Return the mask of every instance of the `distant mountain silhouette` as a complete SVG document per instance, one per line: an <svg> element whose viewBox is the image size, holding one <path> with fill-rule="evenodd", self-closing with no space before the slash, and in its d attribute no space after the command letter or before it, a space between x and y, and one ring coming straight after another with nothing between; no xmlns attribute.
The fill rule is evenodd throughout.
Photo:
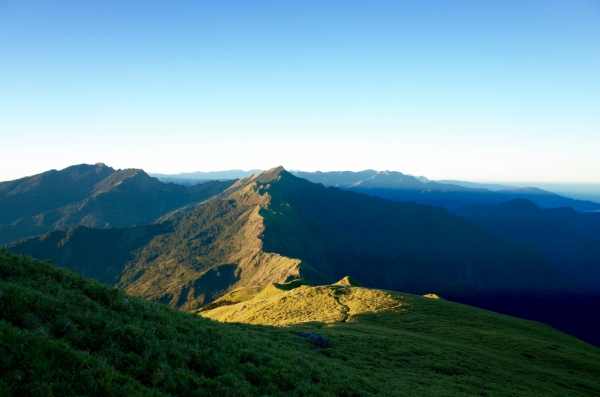
<svg viewBox="0 0 600 397"><path fill-rule="evenodd" d="M414 201L418 203L440 206L452 211L464 206L472 204L496 205L514 198L522 198L531 200L540 206L549 208L558 207L571 207L578 211L600 211L600 204L589 201L571 199L536 188L511 188L495 191L483 188L467 187L458 184L433 182L423 177L415 177L393 171L384 171L367 170L356 172L345 171L335 172L313 172L293 171L294 175L308 180L315 183L320 183L326 186L333 186L395 201Z"/></svg>
<svg viewBox="0 0 600 397"><path fill-rule="evenodd" d="M480 188L487 189L493 191L497 191L505 189L511 189L515 187L513 186L503 184L489 183L481 183L465 181L457 180L435 180L435 182L446 184L453 184L471 188Z"/></svg>
<svg viewBox="0 0 600 397"><path fill-rule="evenodd" d="M162 216L180 207L200 202L228 188L235 181L221 182L215 181L189 187L173 184L165 184L137 169L115 170L102 164L90 165L83 164L70 167L60 171L51 171L14 181L0 183L0 244L5 244L25 238L76 225L82 225L95 228L122 227L152 223Z"/></svg>
<svg viewBox="0 0 600 397"><path fill-rule="evenodd" d="M523 188L518 188L504 189L497 192L510 199L526 199L530 200L541 207L548 208L570 207L578 211L585 212L600 211L600 204L595 202L568 198L557 194L533 187L527 187Z"/></svg>
<svg viewBox="0 0 600 397"><path fill-rule="evenodd" d="M463 216L477 223L490 232L509 241L524 243L536 249L559 268L577 278L580 282L600 294L600 213L579 213L568 207L563 208L541 209L530 200L516 199L494 206L471 205L457 210L456 214Z"/></svg>
<svg viewBox="0 0 600 397"><path fill-rule="evenodd" d="M412 176L393 171L381 171L368 170L356 172L345 171L339 172L316 172L312 173L297 171L293 174L315 183L321 183L326 186L331 186L379 197L394 201L414 201L418 203L440 206L450 210L456 209L468 204L481 203L491 205L500 203L507 200L503 195L484 189L476 189L450 184L442 184L435 182L425 182Z"/></svg>
<svg viewBox="0 0 600 397"><path fill-rule="evenodd" d="M199 171L195 172L172 174L168 174L150 173L149 175L158 179L164 182L169 182L191 184L196 181L221 180L229 180L245 178L255 174L263 172L265 170L252 169L254 170L245 171L237 169L232 170L216 171L203 172Z"/></svg>
<svg viewBox="0 0 600 397"><path fill-rule="evenodd" d="M60 171L54 170L8 182L0 182L0 224L8 224L24 217L29 217L82 200L92 195L96 185L116 171L100 163L95 165L82 164L69 167Z"/></svg>

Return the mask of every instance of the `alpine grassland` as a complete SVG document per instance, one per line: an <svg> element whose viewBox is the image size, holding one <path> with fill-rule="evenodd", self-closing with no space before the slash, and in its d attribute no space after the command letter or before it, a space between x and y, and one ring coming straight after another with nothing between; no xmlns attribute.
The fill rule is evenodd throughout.
<svg viewBox="0 0 600 397"><path fill-rule="evenodd" d="M600 350L543 324L517 319L446 301L359 287L350 280L336 285L312 287L300 281L289 284L273 284L236 294L238 301L215 308L214 312L246 305L239 316L256 313L258 321L224 323L131 296L114 287L105 285L49 263L2 250L0 254L0 396L254 396L275 395L320 396L397 396L530 395L583 396L596 394L600 388ZM319 348L309 339L297 337L300 332L311 333L327 338L331 347Z"/></svg>

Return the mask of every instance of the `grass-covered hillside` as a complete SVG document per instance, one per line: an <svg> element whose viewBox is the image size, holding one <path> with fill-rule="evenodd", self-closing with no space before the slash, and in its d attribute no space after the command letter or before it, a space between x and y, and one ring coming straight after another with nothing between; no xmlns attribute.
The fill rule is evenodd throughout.
<svg viewBox="0 0 600 397"><path fill-rule="evenodd" d="M349 299L369 303L368 293L386 296L383 307L366 308L350 322L315 322L286 327L220 323L127 295L121 291L44 262L0 251L0 396L167 396L251 396L274 395L332 396L475 395L532 395L581 396L592 395L600 389L600 350L543 325L515 319L444 301L391 293L344 286L328 287L336 293L350 289ZM311 341L297 336L301 332L312 332L329 340L330 348L316 348ZM274 288L284 294L307 293L313 289L299 283Z"/></svg>
<svg viewBox="0 0 600 397"><path fill-rule="evenodd" d="M405 384L420 385L428 384L441 395L463 394L468 395L593 395L600 390L600 363L593 362L600 351L543 324L518 319L446 301L433 294L424 297L361 287L349 277L328 286L311 286L298 282L241 289L228 294L199 311L200 315L223 322L278 326L300 333L322 335L333 341L334 348L319 351L329 357L357 364L366 370L377 368L376 373L368 375L372 380L389 381L392 388L400 388ZM409 395L418 395L427 393L416 387Z"/></svg>

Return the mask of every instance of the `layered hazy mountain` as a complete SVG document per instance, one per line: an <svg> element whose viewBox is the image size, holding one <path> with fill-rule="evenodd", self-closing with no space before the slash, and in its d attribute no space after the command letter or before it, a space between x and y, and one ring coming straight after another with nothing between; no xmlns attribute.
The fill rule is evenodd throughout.
<svg viewBox="0 0 600 397"><path fill-rule="evenodd" d="M476 188L485 188L493 191L508 190L512 190L518 187L534 186L545 191L550 192L573 199L596 202L594 203L600 203L600 184L594 183L557 183L541 182L525 184L521 182L516 182L509 184L485 183L479 183L455 180L438 180L435 182L450 184L456 184L462 186Z"/></svg>
<svg viewBox="0 0 600 397"><path fill-rule="evenodd" d="M59 171L53 170L41 174L12 181L0 183L0 244L4 244L25 238L76 225L83 225L94 228L124 227L153 223L159 218L178 208L200 202L228 188L234 181L220 182L214 181L194 186L186 187L172 183L166 184L146 174L143 170L135 169L116 170L103 164L89 165L83 164L69 167Z"/></svg>
<svg viewBox="0 0 600 397"><path fill-rule="evenodd" d="M392 171L381 171L367 170L358 172L343 171L339 172L318 172L310 173L298 171L293 174L316 183L321 183L326 186L333 186L394 201L414 201L419 203L440 206L452 210L471 203L481 203L489 205L497 204L507 200L500 194L492 192L486 189L474 189L452 184L441 184L434 182L424 182L416 177Z"/></svg>
<svg viewBox="0 0 600 397"><path fill-rule="evenodd" d="M247 171L236 169L231 170L202 172L202 171L173 174L150 173L149 175L155 177L161 181L167 183L171 182L186 185L194 185L199 183L203 183L207 181L218 180L225 181L229 180L246 178L254 174L264 172L264 170L255 169Z"/></svg>
<svg viewBox="0 0 600 397"><path fill-rule="evenodd" d="M422 204L438 205L452 211L466 205L472 204L495 205L516 198L528 199L543 207L571 207L578 211L600 211L600 204L591 201L577 200L535 188L521 188L499 185L487 185L471 184L467 182L445 183L429 181L426 177L416 177L393 171L383 171L367 170L358 172L344 171L320 172L313 172L293 171L294 175L316 183L321 183L326 186L334 186L344 189L372 195L395 201L415 201Z"/></svg>
<svg viewBox="0 0 600 397"><path fill-rule="evenodd" d="M344 171L334 172L313 172L293 171L294 175L327 186L333 186L396 201L414 201L420 203L441 206L452 211L469 204L495 205L516 198L528 199L540 206L549 208L560 207L571 207L578 211L600 211L600 203L582 200L577 200L565 197L537 188L521 188L496 185L483 185L478 188L476 183L465 186L465 182L443 183L431 181L424 177L416 177L393 171L384 171L366 170L357 172ZM488 188L501 188L497 191L493 191Z"/></svg>
<svg viewBox="0 0 600 397"><path fill-rule="evenodd" d="M475 222L492 233L506 240L523 243L534 248L559 268L577 278L580 282L600 294L600 213L579 213L570 208L563 208L541 209L531 201L522 199L516 199L494 206L470 205L457 210L456 214L463 216Z"/></svg>

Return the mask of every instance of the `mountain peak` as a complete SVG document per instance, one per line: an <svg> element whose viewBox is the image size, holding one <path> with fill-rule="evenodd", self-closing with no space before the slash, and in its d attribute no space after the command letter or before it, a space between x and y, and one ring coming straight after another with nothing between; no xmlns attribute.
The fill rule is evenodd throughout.
<svg viewBox="0 0 600 397"><path fill-rule="evenodd" d="M257 182L266 183L277 180L280 180L282 176L286 175L290 175L282 166L278 166L270 169L258 175L253 179Z"/></svg>

